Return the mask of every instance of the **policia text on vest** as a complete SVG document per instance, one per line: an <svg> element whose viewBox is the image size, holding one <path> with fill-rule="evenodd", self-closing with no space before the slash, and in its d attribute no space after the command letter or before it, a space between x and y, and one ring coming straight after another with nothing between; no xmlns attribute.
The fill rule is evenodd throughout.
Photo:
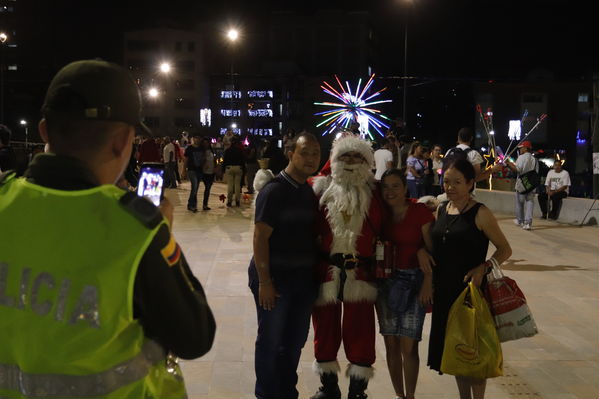
<svg viewBox="0 0 599 399"><path fill-rule="evenodd" d="M81 292L74 292L71 288L71 280L66 278L57 278L47 271L34 274L30 268L22 268L6 263L0 263L0 306L12 307L26 311L31 310L40 317L51 316L56 322L67 322L71 324L82 322L93 328L99 328L101 321L98 303L99 291L97 287L92 285L84 285ZM8 292L8 281L18 279L19 292ZM74 303L71 309L67 309L67 303Z"/></svg>

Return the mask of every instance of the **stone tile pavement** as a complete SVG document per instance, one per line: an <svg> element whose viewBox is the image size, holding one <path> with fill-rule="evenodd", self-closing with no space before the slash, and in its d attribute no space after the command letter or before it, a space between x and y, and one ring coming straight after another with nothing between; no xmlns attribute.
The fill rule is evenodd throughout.
<svg viewBox="0 0 599 399"><path fill-rule="evenodd" d="M503 267L507 275L515 279L526 295L540 331L537 336L503 344L505 376L488 381L487 399L599 399L599 230L595 227L576 227L535 219L532 232L524 231L514 225L510 215L496 215L513 248L513 256ZM203 285L215 314L218 328L215 345L207 355L197 360L181 362L190 399L253 399L253 349L256 331L255 307L247 283L247 266L250 258L253 227L251 198L243 202L240 208L226 208L218 197L227 190L223 183L214 183L210 201L211 211L192 214L185 209L190 187L185 182L179 189L167 190L167 196L175 205L174 234L182 247L193 271ZM420 351L421 362L419 383L416 398L421 399L447 399L459 397L453 378L446 375L440 376L426 368L428 333L431 319L427 316ZM376 373L367 392L373 399L394 398L385 361L385 351L382 339L378 335ZM318 378L311 371L313 352L310 335L301 357L298 388L301 398L308 398L319 386ZM342 391L346 393L348 381L342 376L341 383ZM347 363L341 350L339 359L343 367Z"/></svg>

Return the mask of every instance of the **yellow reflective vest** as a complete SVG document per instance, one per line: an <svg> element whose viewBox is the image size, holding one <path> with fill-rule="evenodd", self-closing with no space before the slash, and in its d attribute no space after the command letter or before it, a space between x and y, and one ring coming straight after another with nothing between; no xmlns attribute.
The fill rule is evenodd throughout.
<svg viewBox="0 0 599 399"><path fill-rule="evenodd" d="M54 190L30 183L21 178L9 177L0 188L0 398L183 398L186 394L181 372L176 365L167 365L165 353L161 346L145 337L141 325L133 316L133 288L138 265L144 253L164 221L151 229L145 226L118 201L124 192L110 184L80 191Z"/></svg>

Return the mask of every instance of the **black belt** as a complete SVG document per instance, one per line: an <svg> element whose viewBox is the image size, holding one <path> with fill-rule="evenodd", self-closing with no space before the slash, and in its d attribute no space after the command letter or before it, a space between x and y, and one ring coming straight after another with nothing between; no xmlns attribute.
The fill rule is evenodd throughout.
<svg viewBox="0 0 599 399"><path fill-rule="evenodd" d="M362 257L351 254L334 253L329 258L330 264L338 267L341 269L351 270L361 265L369 265L372 261L372 257Z"/></svg>
<svg viewBox="0 0 599 399"><path fill-rule="evenodd" d="M372 260L372 257L361 257L351 254L334 253L330 256L329 260L331 265L337 266L340 270L340 286L338 294L338 299L343 302L343 291L345 282L347 278L347 274L346 271L356 268L361 265L369 265Z"/></svg>

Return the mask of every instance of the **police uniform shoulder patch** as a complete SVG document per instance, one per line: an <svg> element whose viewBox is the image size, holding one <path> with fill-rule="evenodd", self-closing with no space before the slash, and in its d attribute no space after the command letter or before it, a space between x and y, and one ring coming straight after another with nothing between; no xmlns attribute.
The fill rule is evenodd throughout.
<svg viewBox="0 0 599 399"><path fill-rule="evenodd" d="M173 235L170 235L169 241L164 248L162 248L160 252L167 263L169 267L171 267L178 263L181 258L181 249L175 240Z"/></svg>
<svg viewBox="0 0 599 399"><path fill-rule="evenodd" d="M150 229L157 227L162 222L163 218L162 214L156 206L146 199L139 196L132 192L126 192L119 200L120 204L130 213L134 215L141 222Z"/></svg>

